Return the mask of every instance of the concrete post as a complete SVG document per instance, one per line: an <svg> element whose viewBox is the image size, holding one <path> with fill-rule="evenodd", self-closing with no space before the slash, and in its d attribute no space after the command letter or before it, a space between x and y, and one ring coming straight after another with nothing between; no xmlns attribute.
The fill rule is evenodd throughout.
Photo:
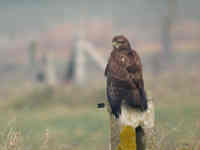
<svg viewBox="0 0 200 150"><path fill-rule="evenodd" d="M121 110L121 114L119 118L120 119L115 119L115 118L110 112L110 107L107 107L110 115L110 150L156 150L156 143L155 134L154 113L154 106L153 101L149 99L148 102L148 110L144 112L142 112L139 110L130 108L124 104L122 104Z"/></svg>

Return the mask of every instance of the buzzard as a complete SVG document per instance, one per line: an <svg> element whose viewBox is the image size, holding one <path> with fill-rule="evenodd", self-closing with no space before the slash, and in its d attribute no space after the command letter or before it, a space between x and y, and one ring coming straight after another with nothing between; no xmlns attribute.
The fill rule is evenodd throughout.
<svg viewBox="0 0 200 150"><path fill-rule="evenodd" d="M112 43L113 49L109 58L108 63L105 70L105 75L107 78L107 85L106 90L107 98L111 107L112 112L116 118L118 118L121 112L121 107L122 101L129 106L133 108L139 109L144 112L147 108L147 100L144 88L143 76L142 71L142 66L140 58L136 51L132 49L130 44L126 37L122 35L118 35L113 38Z"/></svg>

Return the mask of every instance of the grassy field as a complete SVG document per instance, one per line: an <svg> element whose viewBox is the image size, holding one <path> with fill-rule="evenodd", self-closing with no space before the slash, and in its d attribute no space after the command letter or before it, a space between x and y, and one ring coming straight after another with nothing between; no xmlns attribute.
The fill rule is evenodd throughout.
<svg viewBox="0 0 200 150"><path fill-rule="evenodd" d="M0 123L0 150L74 150L108 150L109 126L109 120L108 115L105 110L100 110L96 109L96 103L100 102L105 99L105 95L104 88L96 88L92 90L88 88L84 89L70 86L52 88L39 85L35 86L30 86L30 83L25 85L10 89L10 94L6 97L4 96L0 102ZM164 74L156 78L152 75L145 76L146 89L152 89L148 91L149 95L152 95L156 104L156 122L158 134L158 142L161 146L161 149L172 150L182 149L197 150L200 148L199 142L200 136L200 113L199 109L200 103L200 96L199 91L200 87L198 73L193 73L191 72L187 74Z"/></svg>

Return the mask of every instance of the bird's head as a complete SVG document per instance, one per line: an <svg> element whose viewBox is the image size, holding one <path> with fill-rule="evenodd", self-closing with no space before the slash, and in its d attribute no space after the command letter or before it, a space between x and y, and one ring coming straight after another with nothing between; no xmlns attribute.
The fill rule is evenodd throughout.
<svg viewBox="0 0 200 150"><path fill-rule="evenodd" d="M112 45L114 49L119 49L120 50L124 49L131 50L131 48L130 44L128 40L125 36L121 35L117 35L119 36L115 36L112 41Z"/></svg>

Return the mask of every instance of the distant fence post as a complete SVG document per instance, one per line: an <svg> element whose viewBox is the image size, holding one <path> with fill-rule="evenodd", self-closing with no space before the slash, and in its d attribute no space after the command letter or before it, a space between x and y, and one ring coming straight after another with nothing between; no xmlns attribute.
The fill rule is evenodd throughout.
<svg viewBox="0 0 200 150"><path fill-rule="evenodd" d="M107 107L110 115L110 146L109 150L157 150L156 145L156 141L155 137L156 137L154 129L155 128L154 119L154 106L153 102L150 98L148 101L148 110L144 112L142 112L138 110L130 108L125 105L122 105L121 112L119 119L115 119L113 115L111 115L110 111L110 107Z"/></svg>
<svg viewBox="0 0 200 150"><path fill-rule="evenodd" d="M55 86L57 84L57 80L55 64L55 59L54 55L55 56L54 52L49 52L47 55L47 56L46 73L45 71L47 79L47 84L51 86Z"/></svg>

